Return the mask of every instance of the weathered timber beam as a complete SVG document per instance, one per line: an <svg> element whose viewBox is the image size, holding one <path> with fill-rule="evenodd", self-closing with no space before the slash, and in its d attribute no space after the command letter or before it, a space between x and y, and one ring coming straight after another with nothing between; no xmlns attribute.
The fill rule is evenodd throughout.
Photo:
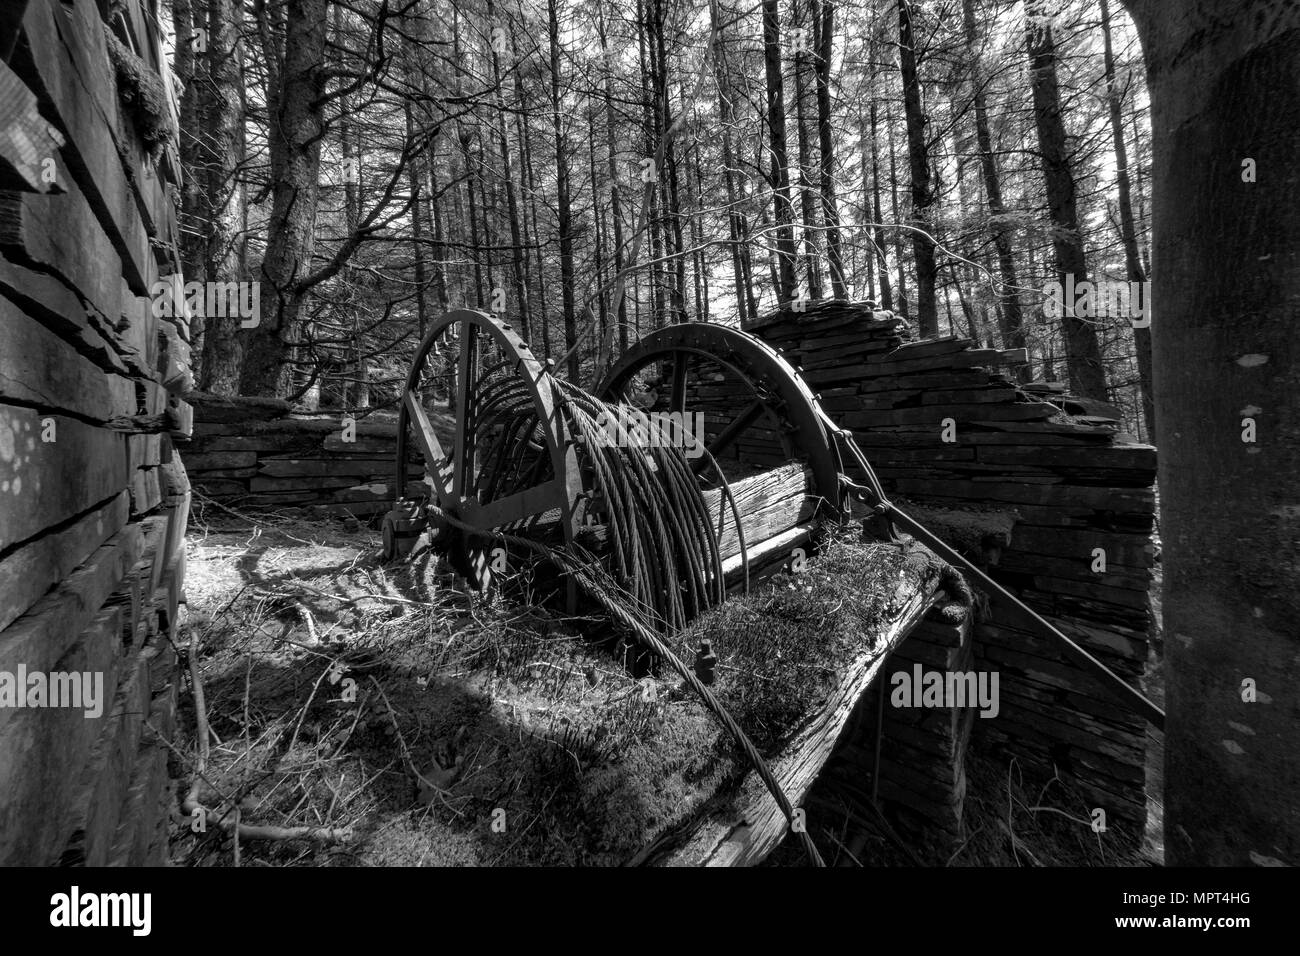
<svg viewBox="0 0 1300 956"><path fill-rule="evenodd" d="M835 690L801 721L788 743L768 765L791 804L798 808L820 773L857 702L881 670L889 653L898 646L934 603L933 592L916 591L896 616L883 626L871 650L858 656L845 670ZM673 848L649 855L648 865L712 867L756 865L783 840L789 827L776 802L754 771L747 773L734 800L725 809L699 820L685 837L676 841Z"/></svg>
<svg viewBox="0 0 1300 956"><path fill-rule="evenodd" d="M807 469L797 463L791 463L732 482L729 488L741 517L741 527L746 547L751 549L793 527L811 520L817 503L808 493L812 478ZM718 530L720 553L725 562L741 553L740 540L732 510L726 501L721 488L706 490L703 494L708 514Z"/></svg>

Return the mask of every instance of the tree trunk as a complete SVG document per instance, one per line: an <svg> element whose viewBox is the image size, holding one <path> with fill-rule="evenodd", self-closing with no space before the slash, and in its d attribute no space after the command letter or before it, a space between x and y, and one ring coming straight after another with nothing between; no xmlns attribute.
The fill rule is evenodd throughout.
<svg viewBox="0 0 1300 956"><path fill-rule="evenodd" d="M700 149L697 142L690 150L690 157L693 162L693 167L688 163L687 168L693 177L692 198L698 213L690 217L690 233L692 243L696 250L693 255L693 270L695 286L697 320L707 322L711 320L710 311L710 294L708 277L707 262L703 245L703 229L698 211L704 209L703 177L700 159Z"/></svg>
<svg viewBox="0 0 1300 956"><path fill-rule="evenodd" d="M757 317L757 301L752 281L750 251L747 240L749 226L744 213L740 208L741 199L736 180L736 153L733 149L732 133L736 122L735 108L726 64L723 28L720 23L714 61L722 132L723 179L728 211L728 226L736 289L738 322L743 329Z"/></svg>
<svg viewBox="0 0 1300 956"><path fill-rule="evenodd" d="M419 162L411 162L408 171L408 183L414 197L411 219L412 235L413 273L414 277L419 338L423 340L428 321L425 251L423 241L423 226L420 200L422 188ZM414 137L414 127L411 106L407 103L404 110L408 137ZM428 177L432 180L434 166L431 155L428 160Z"/></svg>
<svg viewBox="0 0 1300 956"><path fill-rule="evenodd" d="M1106 79L1109 114L1117 169L1117 184L1121 239L1124 248L1127 278L1130 283L1144 283L1147 277L1140 258L1133 214L1127 150L1124 138L1120 93L1116 84L1110 25L1110 14L1107 0L1100 0L1104 71ZM1150 443L1157 443L1150 327L1144 324L1133 328L1134 333L1143 415ZM1149 316L1151 302L1143 300Z"/></svg>
<svg viewBox="0 0 1300 956"><path fill-rule="evenodd" d="M1007 211L1002 197L1000 177L994 153L987 112L983 69L979 69L975 15L973 0L962 0L966 51L970 61L975 125L980 162L992 226L993 239L997 254L1002 291L999 297L1002 340L1005 349L1024 348L1026 343L1023 325L1023 314L1012 242L1012 230L1007 221ZM1021 382L1029 382L1031 365L1027 364L1017 367L1015 374Z"/></svg>
<svg viewBox="0 0 1300 956"><path fill-rule="evenodd" d="M471 141L472 135L464 120L457 122L458 130L458 142L463 168L467 201L467 216L470 229L470 236L476 297L473 306L480 309L489 294L484 285L484 272L479 252L482 247L480 239L478 205L474 188L475 182L480 174L476 172L471 152ZM488 281L490 287L490 275Z"/></svg>
<svg viewBox="0 0 1300 956"><path fill-rule="evenodd" d="M813 163L808 125L808 103L807 74L809 70L806 39L807 30L797 26L806 43L796 51L794 58L795 98L798 159L798 189L802 218L802 238L804 269L807 279L808 297L816 301L824 297L821 269L821 249L819 223L817 213L818 199L810 180Z"/></svg>
<svg viewBox="0 0 1300 956"><path fill-rule="evenodd" d="M1300 420L1300 312L1300 263L1295 254L1300 205L1294 131L1300 127L1300 15L1293 5L1255 0L1216 6L1125 0L1143 39L1152 107L1155 314L1153 326L1157 421L1164 439L1159 465L1164 545L1164 625L1167 633L1166 858L1169 865L1300 865L1300 765L1294 688L1300 685L1300 509L1295 502L1300 453L1295 423ZM1258 428L1255 442L1243 442L1244 417Z"/></svg>
<svg viewBox="0 0 1300 956"><path fill-rule="evenodd" d="M502 170L503 184L506 190L512 248L512 273L515 301L509 311L518 313L523 337L526 341L531 338L531 320L526 271L527 254L522 237L519 206L513 172L512 156L509 141L499 55L494 46L489 45L496 94L497 132ZM490 22L495 22L496 12L493 0L488 0L487 13Z"/></svg>
<svg viewBox="0 0 1300 956"><path fill-rule="evenodd" d="M886 105L885 122L890 170L890 185L892 205L893 231L897 274L898 313L910 321L908 296L905 271L903 230L897 227L901 220L898 190L898 177L892 131L892 120L888 105Z"/></svg>
<svg viewBox="0 0 1300 956"><path fill-rule="evenodd" d="M662 261L664 253L658 203L659 186L657 181L646 188L643 179L642 206L650 237L651 260L648 271L648 299L652 328L658 328L666 324L663 303ZM660 132L658 125L658 111L655 104L653 72L653 55L647 36L649 24L644 0L638 0L637 11L639 61L641 68L641 84L644 143L642 151L643 161L654 156ZM634 249L642 234L638 232L633 235Z"/></svg>
<svg viewBox="0 0 1300 956"><path fill-rule="evenodd" d="M786 121L781 64L781 55L777 0L762 0L767 113L771 167L769 181L774 193L774 210L779 283L776 293L779 302L794 300L797 286L796 265L796 249L793 234L794 212L790 191L786 142Z"/></svg>
<svg viewBox="0 0 1300 956"><path fill-rule="evenodd" d="M207 60L197 55L189 38L195 36L196 23L207 29L207 0L173 0L173 17L177 39L173 59L173 69L183 88L180 101L179 134L180 159L185 173L180 192L179 241L183 278L187 281L206 281L205 240L206 225L211 218L202 172L210 162L210 140L206 133L209 112L207 98L210 87L206 66ZM197 313L190 318L191 343L193 347L195 380L201 383L204 369L202 355L206 333L205 317Z"/></svg>
<svg viewBox="0 0 1300 956"><path fill-rule="evenodd" d="M595 272L594 284L597 291L595 310L598 319L599 341L605 343L609 330L609 316L605 269L605 244L608 230L604 223L605 218L603 209L599 202L600 190L598 176L597 144L598 140L595 123L596 112L594 106L587 111L588 172L592 199L591 205L594 227L594 241L593 245Z"/></svg>
<svg viewBox="0 0 1300 956"><path fill-rule="evenodd" d="M362 340L360 311L357 307L357 291L350 264L345 264L339 273L345 292L351 327L349 348L352 354L350 363L345 363L344 368L352 365L354 381L350 383L345 372L339 392L343 407L364 408L369 406L368 361ZM355 168L357 176L345 178L344 186L346 231L349 236L356 230L360 217L360 180L362 157L360 142L353 132L349 97L345 95L339 99L340 113L337 125L345 169ZM341 41L342 25L342 7L336 4L332 9L336 43ZM319 376L306 394L313 396L306 406L314 410L318 407L321 379L325 376Z"/></svg>
<svg viewBox="0 0 1300 956"><path fill-rule="evenodd" d="M826 245L833 296L838 299L848 299L839 226L839 216L834 179L834 149L831 121L830 75L834 36L834 0L812 0L812 14L815 26L817 55L816 66L820 169L819 174L824 220L826 224Z"/></svg>
<svg viewBox="0 0 1300 956"><path fill-rule="evenodd" d="M875 271L877 255L875 240L876 229L869 224L873 221L872 190L872 174L871 151L874 145L873 138L869 133L865 114L860 112L858 116L861 184L863 198L860 219L868 247L865 262L867 298L879 305L880 301L876 293ZM854 257L851 264L851 274L857 276L856 242L852 248Z"/></svg>
<svg viewBox="0 0 1300 956"><path fill-rule="evenodd" d="M1088 280L1082 233L1077 211L1075 179L1069 154L1057 80L1055 43L1046 0L1030 0L1025 7L1027 44L1030 63L1034 108L1046 193L1053 225L1053 243L1057 264L1058 279L1064 289L1070 276L1075 286ZM1088 319L1077 316L1075 302L1063 301L1061 311L1071 389L1078 395L1103 401L1108 399L1098 335Z"/></svg>
<svg viewBox="0 0 1300 956"><path fill-rule="evenodd" d="M537 203L537 186L534 168L532 140L529 125L521 115L518 122L522 146L524 170L528 200L525 223L525 239L533 246L537 272L539 323L541 328L542 358L549 358L551 350L547 288L544 259L539 238L540 230ZM530 106L528 92L520 77L520 71L515 71L516 93L523 113L527 114ZM536 342L531 345L536 349Z"/></svg>
<svg viewBox="0 0 1300 956"><path fill-rule="evenodd" d="M187 85L182 104L182 141L188 172L182 195L186 229L181 236L186 281L217 282L246 281L243 230L245 195L237 175L245 155L242 56L237 45L242 25L242 6L229 0L199 0L193 5L194 19L189 26L178 26L178 32L189 36L197 25L207 32L207 51L196 55L186 43L177 47L177 64ZM243 354L239 317L195 315L193 331L196 379L201 389L224 395L237 394ZM190 12L177 5L178 18Z"/></svg>
<svg viewBox="0 0 1300 956"><path fill-rule="evenodd" d="M437 171L439 167L438 143L443 139L439 135L429 145L427 182L428 192L425 203L432 230L431 252L432 256L431 268L434 291L442 314L450 310L450 302L445 262L446 248L442 212L442 201L438 185ZM422 339L425 328L421 325L420 331ZM450 155L447 162L450 166Z"/></svg>
<svg viewBox="0 0 1300 956"><path fill-rule="evenodd" d="M924 337L938 334L938 322L935 292L937 273L935 253L934 228L929 211L936 199L930 166L927 132L928 119L923 111L910 0L899 0L899 60L904 92L904 106L909 148L912 205L911 234L917 281L916 311L919 336Z"/></svg>
<svg viewBox="0 0 1300 956"><path fill-rule="evenodd" d="M609 188L612 210L614 257L614 274L618 277L622 273L625 264L624 257L623 217L616 154L615 113L613 106L613 71L609 64L610 48L605 30L603 12L598 8L598 24L599 38L606 57L606 68L603 86L603 91L606 120L606 136ZM618 313L616 317L620 355L626 352L629 346L626 297L619 295L617 305Z"/></svg>
<svg viewBox="0 0 1300 956"><path fill-rule="evenodd" d="M885 249L887 241L883 227L883 217L880 196L880 176L877 141L877 104L874 97L869 107L870 117L870 126L869 149L870 155L872 216L876 224L870 231L874 253L879 265L879 278L881 290L881 308L892 312L894 307L888 261Z"/></svg>
<svg viewBox="0 0 1300 956"><path fill-rule="evenodd" d="M768 266L774 295L779 298L781 294L781 284L780 267L776 250L769 246L768 259ZM760 229L765 232L771 226L771 222L767 215L765 207L759 209L759 221Z"/></svg>
<svg viewBox="0 0 1300 956"><path fill-rule="evenodd" d="M475 132L478 146L476 164L478 171L477 181L479 192L479 204L481 211L482 238L483 244L475 253L481 252L485 259L485 283L490 295L494 297L498 284L494 270L496 255L499 245L494 223L497 211L495 181L493 187L491 198L488 193L489 166L488 149L484 142L481 127L476 124Z"/></svg>
<svg viewBox="0 0 1300 956"><path fill-rule="evenodd" d="M484 285L483 269L478 253L481 247L478 228L478 205L475 195L474 185L476 174L471 154L472 135L468 122L463 116L456 120L457 144L462 164L463 179L465 186L466 207L458 210L468 221L475 290L475 296L472 304L473 308L481 308L487 296ZM464 95L464 69L462 60L461 21L458 8L453 5L452 38L453 47L452 56L455 75L455 91L458 99ZM461 226L462 242L464 234L462 219Z"/></svg>
<svg viewBox="0 0 1300 956"><path fill-rule="evenodd" d="M551 107L555 142L558 216L561 266L561 276L565 346L568 353L567 371L569 380L577 384L580 379L580 358L576 349L577 333L575 309L572 221L567 150L562 121L559 78L560 74L560 57L557 0L547 0L549 44Z"/></svg>
<svg viewBox="0 0 1300 956"><path fill-rule="evenodd" d="M242 395L283 396L288 393L293 346L297 338L304 293L297 286L310 269L313 253L323 119L322 104L325 82L325 49L327 0L286 0L284 61L272 90L268 136L273 205L267 228L267 246L262 265L262 317L246 347L240 385Z"/></svg>
<svg viewBox="0 0 1300 956"><path fill-rule="evenodd" d="M688 321L685 305L685 239L682 221L679 185L679 172L674 142L669 138L664 151L664 169L660 171L662 190L667 208L671 230L667 234L671 240L671 252L674 258L672 266L671 301L676 322ZM663 138L674 122L669 95L668 61L666 48L665 5L664 0L651 0L654 13L653 30L656 67L653 74L657 84L656 97L658 119L656 142Z"/></svg>

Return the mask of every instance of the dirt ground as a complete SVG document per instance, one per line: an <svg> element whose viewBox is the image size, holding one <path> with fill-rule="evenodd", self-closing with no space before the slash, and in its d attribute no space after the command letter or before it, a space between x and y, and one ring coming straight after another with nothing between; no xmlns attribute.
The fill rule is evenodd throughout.
<svg viewBox="0 0 1300 956"><path fill-rule="evenodd" d="M228 826L209 826L204 834L177 827L172 860L181 865L462 865L598 865L623 863L635 848L695 810L696 795L724 789L746 769L710 714L666 680L632 678L606 647L582 636L601 629L598 619L567 619L532 608L529 598L545 582L513 581L514 600L466 595L427 553L410 563L383 564L378 533L358 524L285 516L237 517L209 506L192 519L186 582L189 653L203 689L211 737L203 774L198 776L193 696L183 692L183 724L190 736L181 768L199 781L192 797L230 822L297 830L298 839L236 839ZM840 865L966 865L1141 864L1143 857L1102 847L1085 828L1028 809L1044 802L1043 795L1022 793L1014 769L986 764L972 754L968 815L972 837L951 859L936 858L847 809L841 796L818 787L813 793L843 825L817 837ZM779 579L781 609L811 599L811 591ZM796 845L789 840L770 857L772 865L805 865ZM753 664L749 687L780 677ZM742 725L762 725L762 712L743 713ZM828 635L845 631L843 621L827 620Z"/></svg>

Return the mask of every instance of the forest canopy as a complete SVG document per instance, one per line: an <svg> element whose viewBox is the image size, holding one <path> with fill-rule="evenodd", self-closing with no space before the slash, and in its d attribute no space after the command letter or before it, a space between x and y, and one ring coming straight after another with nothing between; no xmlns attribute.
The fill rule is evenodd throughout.
<svg viewBox="0 0 1300 956"><path fill-rule="evenodd" d="M1066 382L1075 394L1117 405L1134 435L1153 441L1149 324L1150 132L1141 53L1131 21L1119 5L1062 0L886 0L638 1L635 7L596 0L255 0L172 0L173 56L181 84L183 262L185 281L260 283L259 317L211 314L196 322L198 383L207 392L285 396L312 409L391 406L422 330L449 308L474 307L501 315L570 379L586 384L642 333L676 321L711 321L743 326L781 306L827 298L870 300L905 317L919 336L958 334L984 346L1029 349L1022 377Z"/></svg>

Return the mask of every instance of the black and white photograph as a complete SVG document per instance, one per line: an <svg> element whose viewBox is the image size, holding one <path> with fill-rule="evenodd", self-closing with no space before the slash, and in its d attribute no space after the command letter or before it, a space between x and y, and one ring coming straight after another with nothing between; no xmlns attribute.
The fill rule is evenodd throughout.
<svg viewBox="0 0 1300 956"><path fill-rule="evenodd" d="M1224 946L1285 923L1280 871L1300 865L1300 14L1295 0L0 0L0 882L14 926L195 943L195 899L286 942L300 902L454 912L460 892L681 901L692 936L744 902L752 930L779 918L786 890L812 891L828 927L870 901L874 920L999 919L1008 933L1205 933ZM604 869L761 867L762 886L615 881L578 874ZM585 918L557 897L547 917L574 927ZM412 882L413 868L465 871Z"/></svg>

